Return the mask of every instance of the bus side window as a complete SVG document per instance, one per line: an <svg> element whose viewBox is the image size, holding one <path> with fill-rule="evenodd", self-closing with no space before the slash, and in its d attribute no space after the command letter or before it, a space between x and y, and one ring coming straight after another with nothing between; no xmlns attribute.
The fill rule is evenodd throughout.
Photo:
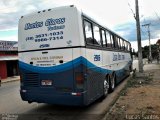
<svg viewBox="0 0 160 120"><path fill-rule="evenodd" d="M106 36L107 42L107 47L112 47L111 44L110 34L107 30L106 32Z"/></svg>
<svg viewBox="0 0 160 120"><path fill-rule="evenodd" d="M124 49L126 52L127 49L127 45L125 40L124 42Z"/></svg>
<svg viewBox="0 0 160 120"><path fill-rule="evenodd" d="M121 38L119 39L120 43L119 41L120 45L120 48L122 51L123 47L123 43L122 45L123 42Z"/></svg>
<svg viewBox="0 0 160 120"><path fill-rule="evenodd" d="M131 44L129 42L129 51L132 51Z"/></svg>
<svg viewBox="0 0 160 120"><path fill-rule="evenodd" d="M129 48L128 43L128 42L126 42L126 49L128 52L128 46Z"/></svg>
<svg viewBox="0 0 160 120"><path fill-rule="evenodd" d="M103 47L104 47L108 46L106 44L106 40L105 31L103 30L101 30L102 37Z"/></svg>
<svg viewBox="0 0 160 120"><path fill-rule="evenodd" d="M111 46L113 49L114 47L114 38L113 34L110 34Z"/></svg>
<svg viewBox="0 0 160 120"><path fill-rule="evenodd" d="M125 43L124 42L126 41L122 40L122 50L125 50Z"/></svg>
<svg viewBox="0 0 160 120"><path fill-rule="evenodd" d="M118 37L116 36L114 36L114 45L116 49L120 48L118 46Z"/></svg>
<svg viewBox="0 0 160 120"><path fill-rule="evenodd" d="M128 50L129 52L130 50L130 46L129 42L127 42L128 48L127 46Z"/></svg>
<svg viewBox="0 0 160 120"><path fill-rule="evenodd" d="M97 45L101 45L100 31L100 30L98 26L94 24L93 26L94 40L94 44Z"/></svg>
<svg viewBox="0 0 160 120"><path fill-rule="evenodd" d="M84 21L84 27L86 40L87 44L93 44L93 39L92 30L92 26L90 22Z"/></svg>
<svg viewBox="0 0 160 120"><path fill-rule="evenodd" d="M118 39L118 48L121 49L121 44L119 36Z"/></svg>

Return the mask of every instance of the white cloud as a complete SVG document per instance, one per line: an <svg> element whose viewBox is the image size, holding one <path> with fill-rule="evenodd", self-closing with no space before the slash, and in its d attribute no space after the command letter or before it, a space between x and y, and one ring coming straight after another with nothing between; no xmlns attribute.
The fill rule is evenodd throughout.
<svg viewBox="0 0 160 120"><path fill-rule="evenodd" d="M134 51L138 51L138 46L137 41L132 41L131 44L132 48L136 50ZM147 46L149 46L149 40L143 40L142 42L141 40L141 45L142 47ZM156 43L158 39L159 38L155 39L152 39L150 40L151 44L156 44Z"/></svg>
<svg viewBox="0 0 160 120"><path fill-rule="evenodd" d="M28 5L25 9L26 11L31 12L36 11L38 9L33 5Z"/></svg>
<svg viewBox="0 0 160 120"><path fill-rule="evenodd" d="M18 35L17 34L15 35L3 37L0 37L0 40L11 41L18 41Z"/></svg>
<svg viewBox="0 0 160 120"><path fill-rule="evenodd" d="M59 6L63 6L73 4L81 8L92 16L96 19L99 19L100 22L105 24L105 25L113 30L117 25L128 23L132 23L136 21L135 20L131 11L131 8L135 14L135 0L84 0L33 0L1 0L0 3L1 8L0 9L0 31L8 30L12 29L17 28L18 24L18 19L19 21L20 16L23 16L34 11L45 10L43 9L53 8ZM144 15L143 16L142 20L149 17L158 19L158 15L157 17L155 13L160 14L160 9L158 0L139 0L140 16ZM124 31L119 31L122 36L125 34L126 30L124 28ZM127 34L132 34L127 36L133 36L133 34L128 32ZM132 28L126 28L127 30L130 29L134 29Z"/></svg>
<svg viewBox="0 0 160 120"><path fill-rule="evenodd" d="M98 1L96 0L92 1L88 0L87 1L85 0L82 0L78 1L77 5L81 7L84 10L90 13L94 14L94 16L99 18L99 19L103 20L103 22L107 25L111 26L113 28L115 25L124 23L128 21L133 20L133 17L130 11L130 9L128 9L128 5L127 0L102 0Z"/></svg>
<svg viewBox="0 0 160 120"><path fill-rule="evenodd" d="M17 25L16 27L13 27L9 29L5 29L1 30L0 28L0 32L3 31L3 32L7 32L8 30L8 32L14 30L18 30L18 29Z"/></svg>
<svg viewBox="0 0 160 120"><path fill-rule="evenodd" d="M2 2L4 6L11 6L9 7L14 6L18 3L16 2L19 2L19 0L1 0L1 2Z"/></svg>
<svg viewBox="0 0 160 120"><path fill-rule="evenodd" d="M1 15L2 14L6 14L16 12L18 11L18 8L17 7L13 7L7 8L9 7L5 7L1 9L0 10Z"/></svg>

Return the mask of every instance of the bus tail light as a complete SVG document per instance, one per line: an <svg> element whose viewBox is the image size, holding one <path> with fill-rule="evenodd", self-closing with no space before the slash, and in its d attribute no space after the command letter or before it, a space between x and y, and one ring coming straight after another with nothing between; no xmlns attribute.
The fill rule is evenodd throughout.
<svg viewBox="0 0 160 120"><path fill-rule="evenodd" d="M82 89L83 87L84 81L84 77L83 73L76 73L75 77L76 83L77 88Z"/></svg>
<svg viewBox="0 0 160 120"><path fill-rule="evenodd" d="M20 82L22 82L22 78L23 78L22 74L20 72Z"/></svg>
<svg viewBox="0 0 160 120"><path fill-rule="evenodd" d="M24 77L22 73L20 71L20 86L23 86L23 79Z"/></svg>

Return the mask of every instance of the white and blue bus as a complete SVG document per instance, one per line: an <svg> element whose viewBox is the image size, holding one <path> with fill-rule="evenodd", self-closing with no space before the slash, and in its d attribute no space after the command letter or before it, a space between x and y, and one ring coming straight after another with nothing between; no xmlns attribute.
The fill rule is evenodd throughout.
<svg viewBox="0 0 160 120"><path fill-rule="evenodd" d="M66 105L84 106L90 104L99 98L107 96L108 92L113 91L116 85L122 80L129 75L132 68L132 61L130 53L131 48L131 44L127 41L112 31L105 27L76 8L76 7L72 5L70 6L60 7L41 11L21 17L19 21L18 42L19 62L19 66L21 79L20 92L22 100L27 101L30 103L33 102L53 104Z"/></svg>

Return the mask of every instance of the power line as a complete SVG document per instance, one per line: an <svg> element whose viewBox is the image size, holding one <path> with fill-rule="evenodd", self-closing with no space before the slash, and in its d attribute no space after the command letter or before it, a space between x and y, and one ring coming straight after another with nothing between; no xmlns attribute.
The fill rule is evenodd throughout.
<svg viewBox="0 0 160 120"><path fill-rule="evenodd" d="M130 3L128 1L128 5L132 13L134 18L136 19L136 16L132 8L131 7Z"/></svg>
<svg viewBox="0 0 160 120"><path fill-rule="evenodd" d="M147 36L146 32L143 31L143 29L141 29L142 34L145 36Z"/></svg>

